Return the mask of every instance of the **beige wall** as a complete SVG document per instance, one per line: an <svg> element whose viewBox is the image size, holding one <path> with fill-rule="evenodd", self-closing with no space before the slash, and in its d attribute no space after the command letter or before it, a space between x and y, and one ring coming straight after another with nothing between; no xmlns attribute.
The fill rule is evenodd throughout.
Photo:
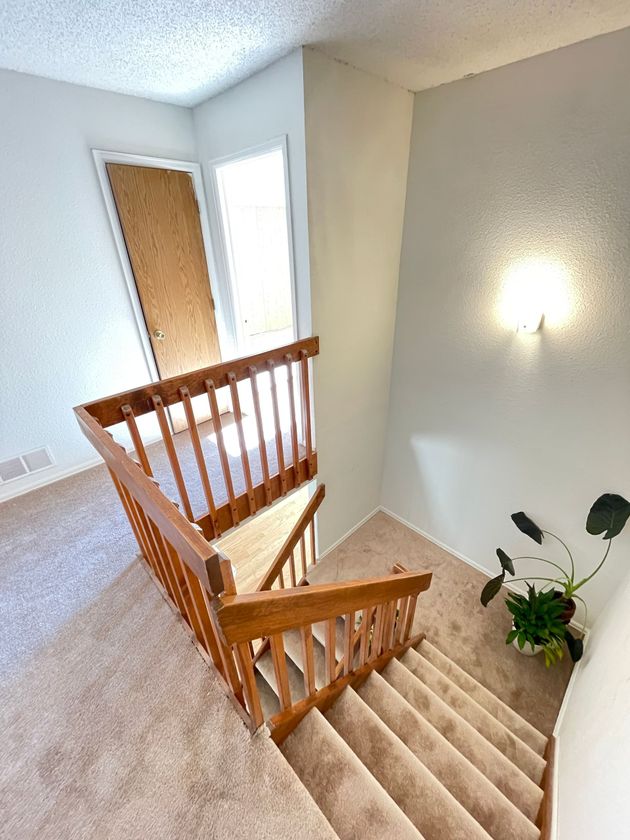
<svg viewBox="0 0 630 840"><path fill-rule="evenodd" d="M416 95L402 254L383 501L386 507L486 569L496 571L496 546L527 555L536 547L511 525L509 513L525 509L540 525L562 535L574 547L578 574L586 574L602 555L604 544L584 531L587 510L598 495L609 490L630 497L630 329L630 96L630 30L625 30ZM533 335L518 334L503 307L505 280L514 266L529 260L549 260L554 270L546 276L544 293L564 285L547 303L544 329ZM593 618L601 612L627 570L630 531L617 539L603 572L583 589ZM562 550L544 546L551 559L562 559Z"/></svg>
<svg viewBox="0 0 630 840"><path fill-rule="evenodd" d="M402 226L412 109L412 94L309 49L304 51L304 89L310 265L313 331L321 336L321 354L315 365L315 416L321 480L327 484L327 498L321 509L319 524L320 550L325 550L379 505Z"/></svg>

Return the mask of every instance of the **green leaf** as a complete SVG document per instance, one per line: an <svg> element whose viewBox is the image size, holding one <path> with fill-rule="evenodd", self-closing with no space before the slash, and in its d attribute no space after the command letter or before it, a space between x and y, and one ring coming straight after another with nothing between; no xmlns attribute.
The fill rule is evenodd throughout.
<svg viewBox="0 0 630 840"><path fill-rule="evenodd" d="M496 553L499 559L503 572L508 571L514 577L515 571L512 559L500 548L496 548Z"/></svg>
<svg viewBox="0 0 630 840"><path fill-rule="evenodd" d="M630 515L630 502L618 494L604 494L598 498L592 506L587 518L586 529L589 534L598 535L604 533L603 539L612 539L622 531Z"/></svg>
<svg viewBox="0 0 630 840"><path fill-rule="evenodd" d="M513 643L514 639L516 639L519 631L515 629L514 629L509 632L507 636L506 643L508 645Z"/></svg>
<svg viewBox="0 0 630 840"><path fill-rule="evenodd" d="M565 631L565 637L571 658L573 662L577 662L582 658L583 652L583 640L575 638L567 628Z"/></svg>
<svg viewBox="0 0 630 840"><path fill-rule="evenodd" d="M480 599L483 606L486 607L489 603L499 592L504 581L504 571L500 575L488 581L482 591Z"/></svg>
<svg viewBox="0 0 630 840"><path fill-rule="evenodd" d="M512 520L519 530L528 536L533 540L539 544L542 544L543 535L542 530L522 511L511 515Z"/></svg>
<svg viewBox="0 0 630 840"><path fill-rule="evenodd" d="M524 647L526 642L526 637L524 633L523 632L519 632L517 637L518 639L518 644L521 651Z"/></svg>

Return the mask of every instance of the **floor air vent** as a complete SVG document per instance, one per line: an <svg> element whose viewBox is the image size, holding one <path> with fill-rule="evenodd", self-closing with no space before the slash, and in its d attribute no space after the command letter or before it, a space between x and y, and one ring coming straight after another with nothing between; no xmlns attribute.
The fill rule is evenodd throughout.
<svg viewBox="0 0 630 840"><path fill-rule="evenodd" d="M47 468L54 464L54 460L48 448L42 447L37 449L0 461L0 484L2 484L18 479Z"/></svg>

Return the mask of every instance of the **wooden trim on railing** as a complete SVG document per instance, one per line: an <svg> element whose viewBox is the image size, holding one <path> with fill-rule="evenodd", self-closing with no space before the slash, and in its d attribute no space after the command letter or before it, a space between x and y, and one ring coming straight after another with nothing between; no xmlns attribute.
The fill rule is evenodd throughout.
<svg viewBox="0 0 630 840"><path fill-rule="evenodd" d="M432 576L430 572L397 574L375 579L359 580L301 587L295 589L275 590L231 596L224 596L213 601L222 638L229 645L261 638L322 621L377 605L382 608L393 600L410 595L415 595L429 588Z"/></svg>
<svg viewBox="0 0 630 840"><path fill-rule="evenodd" d="M319 337L311 337L253 355L223 362L206 368L169 378L85 404L81 407L104 426L109 426L125 420L121 410L122 405L130 406L135 417L154 411L152 400L155 395L160 396L164 405L169 406L181 401L180 388L187 388L191 398L205 393L204 380L211 379L217 388L229 385L228 374L233 373L237 381L248 378L250 366L260 366L264 368L269 360L277 364L285 364L284 357L290 353L293 359L302 358L306 365L306 359L319 354ZM307 424L307 458L310 454L310 417Z"/></svg>
<svg viewBox="0 0 630 840"><path fill-rule="evenodd" d="M426 636L422 633L389 650L373 661L342 677L329 684L295 704L289 709L282 711L271 718L268 723L272 739L278 745L282 743L312 708L316 707L323 713L330 709L342 692L349 686L357 689L364 682L373 670L381 672L392 659L401 657L408 648L417 646Z"/></svg>
<svg viewBox="0 0 630 840"><path fill-rule="evenodd" d="M311 498L298 519L258 586L257 591L270 590L272 585L275 581L286 562L290 559L295 549L303 537L305 531L315 515L325 496L325 485L321 484Z"/></svg>
<svg viewBox="0 0 630 840"><path fill-rule="evenodd" d="M536 821L536 825L540 830L540 840L551 840L552 836L553 806L553 800L554 792L553 788L554 778L554 771L556 756L556 739L552 734L548 740L544 753L544 757L546 764L541 782L541 786L543 790L543 797Z"/></svg>

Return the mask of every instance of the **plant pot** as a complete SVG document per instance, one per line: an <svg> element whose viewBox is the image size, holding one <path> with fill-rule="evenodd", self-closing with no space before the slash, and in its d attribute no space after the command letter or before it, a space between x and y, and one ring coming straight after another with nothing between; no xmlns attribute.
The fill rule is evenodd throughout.
<svg viewBox="0 0 630 840"><path fill-rule="evenodd" d="M565 605L565 611L559 616L561 622L568 626L576 611L576 602L571 598L567 599L562 592L556 591L554 596L558 599L561 599Z"/></svg>
<svg viewBox="0 0 630 840"><path fill-rule="evenodd" d="M512 644L520 654L527 656L535 656L543 650L543 645L534 645L533 651L530 642L526 642L524 647L521 649L518 643L518 638L513 640ZM512 626L515 630L514 624Z"/></svg>

